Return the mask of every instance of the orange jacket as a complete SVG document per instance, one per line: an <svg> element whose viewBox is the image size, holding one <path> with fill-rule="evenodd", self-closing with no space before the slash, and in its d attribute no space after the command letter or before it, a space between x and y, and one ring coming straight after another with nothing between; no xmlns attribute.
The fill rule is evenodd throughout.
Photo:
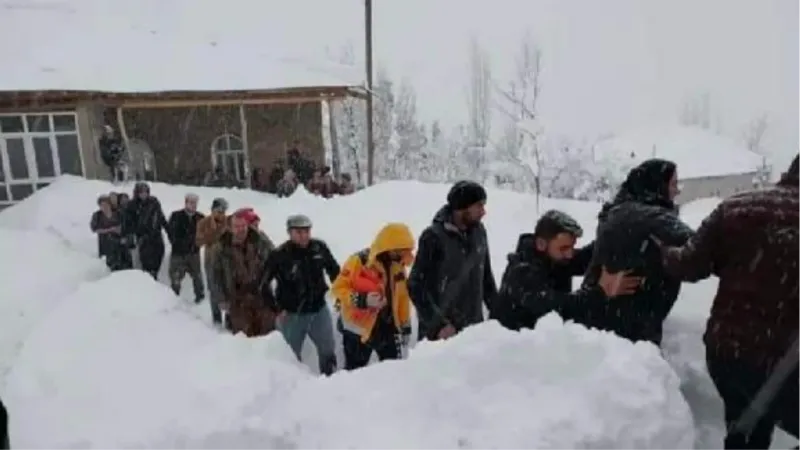
<svg viewBox="0 0 800 450"><path fill-rule="evenodd" d="M371 292L380 292L387 298L391 297L391 305L395 326L399 329L410 326L410 315L411 303L405 275L406 268L413 262L413 252L415 245L414 237L406 225L398 223L390 223L383 227L378 233L368 251L361 252L351 255L344 264L340 273L331 286L331 290L340 308L342 321L344 328L361 336L362 342L367 342L378 317L379 310L372 308L359 308L356 301L358 296ZM404 255L401 261L391 263L387 271L377 259L378 255L389 251L401 251ZM391 283L386 283L385 280L395 280Z"/></svg>

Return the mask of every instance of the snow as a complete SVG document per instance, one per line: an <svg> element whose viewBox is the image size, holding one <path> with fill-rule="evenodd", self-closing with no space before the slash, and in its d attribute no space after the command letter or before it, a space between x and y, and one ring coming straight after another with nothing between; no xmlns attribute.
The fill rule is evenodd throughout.
<svg viewBox="0 0 800 450"><path fill-rule="evenodd" d="M227 1L223 9L215 0L139 0L135 2L110 2L102 0L66 0L51 2L3 0L0 5L0 40L10 44L0 46L0 60L15 62L5 66L0 76L1 90L78 90L120 92L263 90L298 87L359 86L364 83L361 69L327 62L324 54L326 42L310 40L306 28L293 26L307 16L308 4L283 5L278 12L272 4L238 0Z"/></svg>
<svg viewBox="0 0 800 450"><path fill-rule="evenodd" d="M184 298L177 298L163 285L136 271L109 274L93 259L95 242L87 227L96 196L111 190L130 190L132 186L112 188L108 183L65 176L19 204L0 213L0 263L12 270L3 274L4 307L9 310L3 336L16 347L2 354L10 370L2 380L2 395L11 412L12 445L27 448L583 448L720 448L723 433L721 404L705 370L702 334L716 281L687 285L665 327L664 358L652 344L635 344L549 316L533 331L510 332L491 321L470 329L450 341L415 345L408 360L371 365L359 371L318 378L313 347L307 343L300 365L277 333L256 340L222 334L211 329L207 304L193 306L187 279ZM261 214L263 226L274 240L283 240L285 216L303 211L313 218L315 235L327 241L338 260L367 245L383 222L404 220L418 236L441 204L449 187L415 182L390 182L344 197L325 201L302 190L288 200L244 190L151 185L167 212L179 208L187 190L200 194L203 209L217 196L227 197L233 208L252 204ZM534 197L490 189L486 225L490 235L493 268L498 279L519 232L531 230L538 215ZM575 216L587 230L583 242L593 238L598 203L542 199L541 211L557 207ZM711 206L695 203L689 220L695 226ZM774 445L789 448L791 441L781 434ZM12 313L16 310L27 311L23 320Z"/></svg>
<svg viewBox="0 0 800 450"><path fill-rule="evenodd" d="M650 158L657 157L673 161L677 164L679 177L683 179L714 177L734 174L755 173L763 164L762 157L750 151L737 141L696 127L682 126L652 125L621 133L601 141L595 145L595 159L600 161L607 160L622 162L627 166L631 166Z"/></svg>

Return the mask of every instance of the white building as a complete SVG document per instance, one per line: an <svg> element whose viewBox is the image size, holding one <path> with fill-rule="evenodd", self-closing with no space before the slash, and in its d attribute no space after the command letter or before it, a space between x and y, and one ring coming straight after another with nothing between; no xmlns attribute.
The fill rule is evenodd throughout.
<svg viewBox="0 0 800 450"><path fill-rule="evenodd" d="M612 159L624 172L646 159L657 158L669 160L677 163L681 192L676 200L678 204L683 204L699 198L714 197L724 198L742 191L752 189L756 186L758 173L764 166L764 157L750 151L737 141L699 128L675 126L641 128L629 132L617 134L600 142L595 146L594 157L595 161Z"/></svg>

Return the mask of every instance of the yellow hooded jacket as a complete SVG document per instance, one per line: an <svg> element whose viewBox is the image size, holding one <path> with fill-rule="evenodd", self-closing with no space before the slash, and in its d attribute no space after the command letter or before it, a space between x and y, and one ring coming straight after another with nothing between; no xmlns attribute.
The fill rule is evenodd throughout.
<svg viewBox="0 0 800 450"><path fill-rule="evenodd" d="M342 322L345 329L361 336L362 342L367 342L377 319L379 311L372 309L360 308L355 304L358 293L353 291L351 284L352 279L360 274L361 270L365 266L379 274L382 281L384 298L390 299L395 326L399 329L410 326L410 309L411 303L408 291L405 270L413 262L414 238L408 227L400 223L391 223L384 226L378 233L369 249L364 266L359 252L352 255L346 260L339 275L331 286L331 291L340 307ZM388 273L381 262L376 259L379 254L394 250L407 251L402 261L390 263Z"/></svg>

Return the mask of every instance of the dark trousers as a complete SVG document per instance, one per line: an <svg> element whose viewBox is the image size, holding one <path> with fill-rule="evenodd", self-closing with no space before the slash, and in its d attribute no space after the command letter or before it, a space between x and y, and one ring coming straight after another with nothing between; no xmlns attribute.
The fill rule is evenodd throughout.
<svg viewBox="0 0 800 450"><path fill-rule="evenodd" d="M142 270L148 273L156 280L158 279L158 274L160 270L165 252L165 248L163 240L160 235L156 237L146 237L141 239L139 246L139 254Z"/></svg>
<svg viewBox="0 0 800 450"><path fill-rule="evenodd" d="M171 286L176 295L180 294L181 285L184 278L188 274L192 281L196 301L204 298L205 290L202 275L200 257L199 253L193 253L185 255L173 254L170 255L169 266L169 274Z"/></svg>
<svg viewBox="0 0 800 450"><path fill-rule="evenodd" d="M724 414L726 427L729 431L733 425L744 413L759 390L768 379L770 374L739 360L718 357L710 354L706 357L709 373L724 403ZM777 426L798 438L798 385L800 381L796 367L794 371L789 377L749 435L727 432L724 443L724 449L769 449L774 429Z"/></svg>
<svg viewBox="0 0 800 450"><path fill-rule="evenodd" d="M346 370L355 370L364 367L368 364L373 351L376 352L380 361L398 359L400 358L400 350L394 334L390 332L374 332L372 337L367 343L363 343L359 335L343 329L340 322L339 327L342 337Z"/></svg>

